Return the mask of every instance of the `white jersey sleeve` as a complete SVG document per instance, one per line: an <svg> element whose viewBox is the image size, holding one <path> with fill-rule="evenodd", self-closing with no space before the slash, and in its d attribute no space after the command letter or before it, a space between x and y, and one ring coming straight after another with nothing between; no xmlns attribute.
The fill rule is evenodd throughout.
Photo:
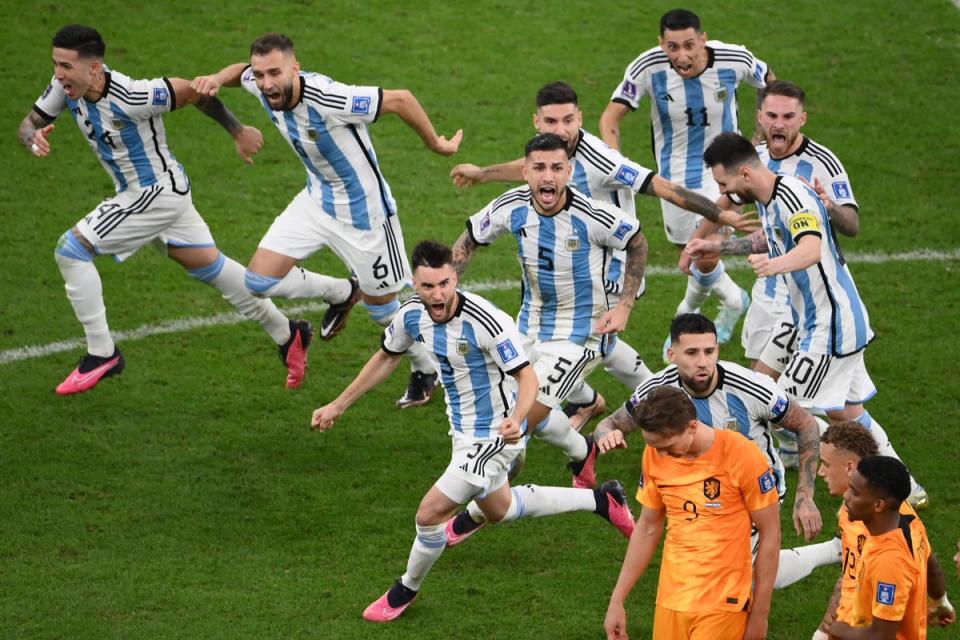
<svg viewBox="0 0 960 640"><path fill-rule="evenodd" d="M633 110L637 109L642 98L648 94L648 88L649 84L646 80L646 70L651 64L662 63L668 60L666 54L658 47L654 47L644 52L630 63L627 67L620 85L616 88L611 97L611 101L624 104Z"/></svg>
<svg viewBox="0 0 960 640"><path fill-rule="evenodd" d="M627 188L637 193L643 190L652 179L655 172L631 160L618 151L607 145L599 138L583 130L574 155L578 161L590 167L587 176L588 182L595 182L589 179L596 176L596 182L590 185L590 196L597 198L602 191L615 191Z"/></svg>
<svg viewBox="0 0 960 640"><path fill-rule="evenodd" d="M594 200L586 198L579 194L571 192L572 203L571 207L585 213L588 221L589 237L593 243L617 250L625 250L631 239L641 229L639 221L634 217L630 216L617 207Z"/></svg>
<svg viewBox="0 0 960 640"><path fill-rule="evenodd" d="M259 98L262 95L254 77L253 71L251 66L247 66L243 71L240 79L241 87L249 93Z"/></svg>
<svg viewBox="0 0 960 640"><path fill-rule="evenodd" d="M530 196L529 186L525 185L511 190L492 201L484 208L468 218L467 223L468 232L474 241L481 245L488 245L505 232L509 231L511 222L510 215L511 205L518 204L529 204Z"/></svg>
<svg viewBox="0 0 960 640"><path fill-rule="evenodd" d="M765 87L769 68L767 64L758 58L749 50L743 46L716 42L715 57L717 61L738 62L738 81L744 81L757 88Z"/></svg>
<svg viewBox="0 0 960 640"><path fill-rule="evenodd" d="M46 118L50 120L56 119L59 115L67 106L66 96L61 85L55 78L51 78L50 82L46 88L34 104L34 111Z"/></svg>
<svg viewBox="0 0 960 640"><path fill-rule="evenodd" d="M491 358L501 370L509 374L513 374L529 364L529 360L522 346L523 342L515 322L505 313L498 309L492 309L487 311L492 315L496 322L491 324L489 338L483 346Z"/></svg>
<svg viewBox="0 0 960 640"><path fill-rule="evenodd" d="M420 336L420 318L423 311L423 307L418 296L413 296L405 302L394 316L391 322L384 331L381 338L381 348L390 355L399 355L405 353Z"/></svg>

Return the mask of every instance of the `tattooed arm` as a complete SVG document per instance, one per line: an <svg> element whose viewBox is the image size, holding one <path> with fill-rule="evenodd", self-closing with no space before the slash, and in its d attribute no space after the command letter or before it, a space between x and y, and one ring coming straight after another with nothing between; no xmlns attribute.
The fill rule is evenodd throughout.
<svg viewBox="0 0 960 640"><path fill-rule="evenodd" d="M622 332L625 328L631 311L644 276L648 250L647 241L642 231L638 230L631 238L626 247L626 260L623 290L618 304L601 315L597 322L596 331L603 334Z"/></svg>
<svg viewBox="0 0 960 640"><path fill-rule="evenodd" d="M23 145L35 155L42 157L48 155L50 151L50 145L47 138L55 127L49 119L42 116L34 110L31 110L24 118L18 128L18 137Z"/></svg>
<svg viewBox="0 0 960 640"><path fill-rule="evenodd" d="M459 277L462 275L467 265L472 258L476 250L480 245L474 240L469 230L465 230L457 240L452 247L453 261L453 266Z"/></svg>
<svg viewBox="0 0 960 640"><path fill-rule="evenodd" d="M658 175L654 175L643 188L642 193L651 196L658 197L684 209L700 215L710 221L723 225L729 225L740 231L753 231L757 225L756 220L750 216L745 216L734 211L721 209L715 202L704 196L682 186L667 180Z"/></svg>
<svg viewBox="0 0 960 640"><path fill-rule="evenodd" d="M592 435L600 453L605 453L616 448L626 448L625 435L637 429L637 425L622 404L616 411L599 422Z"/></svg>
<svg viewBox="0 0 960 640"><path fill-rule="evenodd" d="M796 531L809 541L818 535L822 527L822 519L814 500L816 472L819 459L819 427L815 419L796 402L791 402L789 409L778 426L797 434L799 459L798 477L793 514L793 519Z"/></svg>

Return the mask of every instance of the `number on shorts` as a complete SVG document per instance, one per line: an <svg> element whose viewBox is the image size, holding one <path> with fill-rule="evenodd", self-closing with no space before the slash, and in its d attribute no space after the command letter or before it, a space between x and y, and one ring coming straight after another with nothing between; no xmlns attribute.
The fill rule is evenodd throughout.
<svg viewBox="0 0 960 640"><path fill-rule="evenodd" d="M786 373L787 377L800 385L805 385L808 381L815 367L815 362L809 357L804 355L792 361Z"/></svg>
<svg viewBox="0 0 960 640"><path fill-rule="evenodd" d="M556 374L552 374L546 378L551 383L556 384L560 382L567 373L573 363L570 360L560 357L553 367L557 372Z"/></svg>
<svg viewBox="0 0 960 640"><path fill-rule="evenodd" d="M389 270L387 266L382 263L382 256L378 256L376 260L373 264L373 274L374 278L379 280L383 280L387 277Z"/></svg>
<svg viewBox="0 0 960 640"><path fill-rule="evenodd" d="M798 333L794 324L783 322L781 326L782 331L774 335L772 342L777 346L792 354L795 350L795 344L798 338Z"/></svg>

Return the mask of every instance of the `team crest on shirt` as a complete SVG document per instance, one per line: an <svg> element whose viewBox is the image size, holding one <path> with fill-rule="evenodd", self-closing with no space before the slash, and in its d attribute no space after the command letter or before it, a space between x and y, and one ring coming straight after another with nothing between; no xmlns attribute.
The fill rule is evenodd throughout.
<svg viewBox="0 0 960 640"><path fill-rule="evenodd" d="M307 136L311 141L315 141L319 138L319 134L318 133L315 129L309 128L306 131Z"/></svg>
<svg viewBox="0 0 960 640"><path fill-rule="evenodd" d="M470 345L469 341L465 338L462 337L457 339L456 344L456 350L458 354L462 356L466 356L470 351Z"/></svg>
<svg viewBox="0 0 960 640"><path fill-rule="evenodd" d="M715 94L716 101L722 103L727 99L728 95L728 91L725 86L721 86L716 89Z"/></svg>
<svg viewBox="0 0 960 640"><path fill-rule="evenodd" d="M119 131L124 129L126 127L126 123L120 119L112 119L112 124L114 128Z"/></svg>
<svg viewBox="0 0 960 640"><path fill-rule="evenodd" d="M709 500L714 500L720 496L721 488L721 483L716 477L709 477L703 481L703 492L705 497Z"/></svg>
<svg viewBox="0 0 960 640"><path fill-rule="evenodd" d="M633 187L639 174L636 170L626 165L622 165L615 176L618 181L628 186Z"/></svg>
<svg viewBox="0 0 960 640"><path fill-rule="evenodd" d="M877 586L876 601L881 604L886 605L893 605L895 600L896 585L879 581Z"/></svg>
<svg viewBox="0 0 960 640"><path fill-rule="evenodd" d="M832 183L832 188L836 197L839 199L849 199L851 196L849 185L846 181L840 181Z"/></svg>
<svg viewBox="0 0 960 640"><path fill-rule="evenodd" d="M613 235L619 240L623 240L628 231L630 231L634 226L626 222L621 222Z"/></svg>
<svg viewBox="0 0 960 640"><path fill-rule="evenodd" d="M857 536L857 550L858 554L862 554L863 548L866 541L866 536L862 534Z"/></svg>
<svg viewBox="0 0 960 640"><path fill-rule="evenodd" d="M776 487L776 482L772 470L768 470L758 478L759 486L761 493L767 493Z"/></svg>
<svg viewBox="0 0 960 640"><path fill-rule="evenodd" d="M573 235L566 237L564 244L565 248L569 251L574 252L580 249L581 245L579 236Z"/></svg>
<svg viewBox="0 0 960 640"><path fill-rule="evenodd" d="M504 363L508 363L519 355L519 352L509 339L497 344L497 350L501 359Z"/></svg>
<svg viewBox="0 0 960 640"><path fill-rule="evenodd" d="M739 431L739 425L736 417L728 416L723 419L721 425L723 429L737 431Z"/></svg>
<svg viewBox="0 0 960 640"><path fill-rule="evenodd" d="M371 99L367 96L355 96L352 101L351 112L361 114L368 114L371 106Z"/></svg>
<svg viewBox="0 0 960 640"><path fill-rule="evenodd" d="M635 99L637 95L637 87L632 81L626 80L622 83L621 94L625 97L631 100Z"/></svg>
<svg viewBox="0 0 960 640"><path fill-rule="evenodd" d="M153 97L152 101L153 105L166 105L168 101L169 97L169 93L167 89L163 87L155 87L153 91Z"/></svg>

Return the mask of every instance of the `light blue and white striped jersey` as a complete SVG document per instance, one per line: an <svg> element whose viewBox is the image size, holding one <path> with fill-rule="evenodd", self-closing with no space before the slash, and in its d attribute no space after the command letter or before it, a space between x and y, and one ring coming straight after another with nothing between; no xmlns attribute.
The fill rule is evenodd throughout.
<svg viewBox="0 0 960 640"><path fill-rule="evenodd" d="M510 415L515 403L515 382L507 376L529 365L516 325L510 317L484 298L458 289L459 299L454 315L445 323L436 323L430 317L419 297L415 295L403 303L382 336L382 349L391 354L404 353L416 341L423 343L437 366L446 397L448 418L455 438L493 440L499 436L499 427L503 419Z"/></svg>
<svg viewBox="0 0 960 640"><path fill-rule="evenodd" d="M307 190L324 212L344 223L362 230L378 229L386 218L397 213L397 206L377 159L367 126L378 119L382 101L382 88L345 85L318 73L300 72L301 90L295 106L288 110L273 110L257 86L252 70L249 66L241 76L242 87L258 98L281 134L289 143L303 163L307 171Z"/></svg>
<svg viewBox="0 0 960 640"><path fill-rule="evenodd" d="M517 323L521 332L536 340L566 340L595 351L602 350L604 336L595 332L595 323L609 307L604 287L607 253L612 250L623 250L634 235L640 231L640 222L615 206L590 199L572 187L567 188L565 207L551 217L539 214L534 207L529 186L525 185L508 191L467 220L467 229L476 243L486 246L503 233L512 233L518 244L518 259L522 268L522 302Z"/></svg>
<svg viewBox="0 0 960 640"><path fill-rule="evenodd" d="M594 135L582 129L571 162L573 171L571 183L585 195L600 201L611 203L636 218L635 195L647 187L655 172L627 158ZM625 251L612 251L608 257L606 291L618 297L623 285L625 260Z"/></svg>
<svg viewBox="0 0 960 640"><path fill-rule="evenodd" d="M825 207L814 190L795 177L778 175L770 203L756 202L767 239L770 257L782 256L794 248L801 237L812 234L821 241L821 260L806 269L784 274L795 323L799 334L798 350L810 353L831 355L840 357L853 354L864 348L874 337L867 311L836 241Z"/></svg>
<svg viewBox="0 0 960 640"><path fill-rule="evenodd" d="M189 181L181 165L168 148L161 114L175 109L175 95L168 79L134 80L115 70L105 69L105 85L101 97L94 102L83 97L77 100L68 98L59 82L54 78L34 105L34 111L52 121L65 109L69 109L77 124L115 184L116 191L140 190L158 183L168 186L178 193L188 193Z"/></svg>
<svg viewBox="0 0 960 640"><path fill-rule="evenodd" d="M705 71L695 78L685 79L675 72L667 56L660 47L651 48L640 55L627 67L623 80L611 97L611 101L618 102L635 110L644 96L650 96L655 156L661 176L689 188L700 188L714 181L703 160L704 150L718 133L738 130L737 87L744 81L759 88L764 86L769 67L744 47L711 40L707 42L708 63Z"/></svg>
<svg viewBox="0 0 960 640"><path fill-rule="evenodd" d="M771 378L731 362L720 360L717 364L717 386L708 397L695 397L682 385L676 365L671 365L644 381L624 404L628 413L654 389L666 386L678 388L688 395L695 406L698 420L712 427L735 430L753 441L767 457L776 474L778 491L782 499L786 490L784 469L771 430L784 419L790 407L790 400Z"/></svg>
<svg viewBox="0 0 960 640"><path fill-rule="evenodd" d="M817 178L823 184L831 198L839 205L849 205L858 208L847 173L836 155L827 148L812 141L809 137L803 136L801 144L795 152L784 158L776 159L771 158L766 142L755 147L762 162L774 172L802 178L812 185ZM787 288L783 276L757 278L752 294L755 300L762 298L777 306L789 306ZM835 245L837 240L834 236Z"/></svg>

